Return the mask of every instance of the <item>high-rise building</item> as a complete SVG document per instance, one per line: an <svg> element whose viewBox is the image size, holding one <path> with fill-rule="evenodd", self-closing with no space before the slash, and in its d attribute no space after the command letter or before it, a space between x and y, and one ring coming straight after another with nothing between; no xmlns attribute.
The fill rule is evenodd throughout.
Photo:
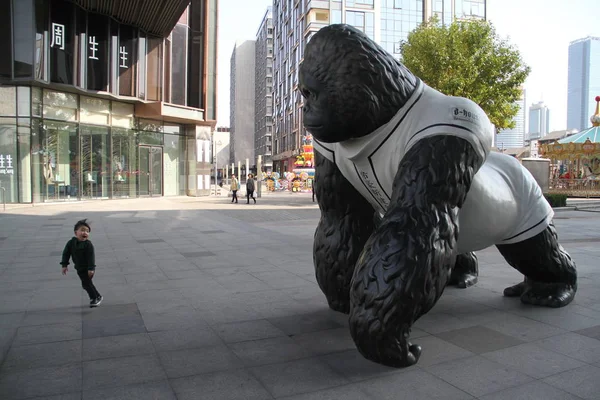
<svg viewBox="0 0 600 400"><path fill-rule="evenodd" d="M273 38L272 7L268 7L258 30L256 38L255 55L255 135L255 156L262 155L262 165L265 171L272 171L272 144L273 122Z"/></svg>
<svg viewBox="0 0 600 400"><path fill-rule="evenodd" d="M217 0L147 0L140 2L125 0L1 0L0 5L0 121L0 183L8 203L25 203L179 195L206 196L210 193L211 135L216 123L216 80Z"/></svg>
<svg viewBox="0 0 600 400"><path fill-rule="evenodd" d="M255 143L254 136L255 130L255 40L237 41L236 43L231 58L230 93L230 158L231 162L236 163L240 162L245 166L247 158L253 166Z"/></svg>
<svg viewBox="0 0 600 400"><path fill-rule="evenodd" d="M518 108L517 114L513 118L513 122L515 123L515 127L511 129L500 130L495 137L495 144L498 149L517 148L524 146L526 127L525 121L526 111L526 97L525 90L521 87L521 96L515 102Z"/></svg>
<svg viewBox="0 0 600 400"><path fill-rule="evenodd" d="M273 92L274 104L273 169L279 172L289 171L300 152L302 137L306 135L302 121L302 98L297 88L298 82L298 67L301 61L306 43L319 29L330 24L343 23L352 25L360 29L394 56L400 57L400 42L406 39L409 33L434 14L439 15L441 21L448 23L455 19L486 19L486 0L337 0L321 1L273 0L274 50L274 81Z"/></svg>
<svg viewBox="0 0 600 400"><path fill-rule="evenodd" d="M549 132L550 111L546 105L542 102L538 102L537 104L532 104L529 109L529 127L528 138L529 140L538 139L544 138Z"/></svg>
<svg viewBox="0 0 600 400"><path fill-rule="evenodd" d="M589 118L593 115L596 103L594 100L595 96L600 95L600 37L588 37L572 41L569 46L567 115L567 129L573 129L584 130L590 126Z"/></svg>

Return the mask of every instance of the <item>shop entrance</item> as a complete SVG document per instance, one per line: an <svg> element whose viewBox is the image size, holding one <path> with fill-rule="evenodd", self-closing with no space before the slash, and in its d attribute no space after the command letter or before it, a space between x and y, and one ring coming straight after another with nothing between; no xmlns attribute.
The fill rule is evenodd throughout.
<svg viewBox="0 0 600 400"><path fill-rule="evenodd" d="M139 146L139 188L138 192L140 196L162 196L163 192L163 178L162 174L163 168L163 151L162 147L154 146Z"/></svg>

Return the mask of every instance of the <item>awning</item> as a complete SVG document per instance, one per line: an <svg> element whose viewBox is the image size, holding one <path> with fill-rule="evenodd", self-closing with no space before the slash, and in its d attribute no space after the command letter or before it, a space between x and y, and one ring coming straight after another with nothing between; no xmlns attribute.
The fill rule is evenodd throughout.
<svg viewBox="0 0 600 400"><path fill-rule="evenodd" d="M68 0L78 5L87 11L94 12L112 17L122 23L140 28L149 33L155 35L162 37L168 36L187 7L191 0Z"/></svg>

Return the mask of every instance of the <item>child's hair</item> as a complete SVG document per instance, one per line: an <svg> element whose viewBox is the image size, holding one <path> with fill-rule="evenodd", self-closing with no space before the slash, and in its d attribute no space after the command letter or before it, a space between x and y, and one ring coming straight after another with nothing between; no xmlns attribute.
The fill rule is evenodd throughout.
<svg viewBox="0 0 600 400"><path fill-rule="evenodd" d="M88 219L78 220L74 227L74 231L76 231L83 226L87 227L90 232L91 232L91 228L88 222L87 221L87 220Z"/></svg>

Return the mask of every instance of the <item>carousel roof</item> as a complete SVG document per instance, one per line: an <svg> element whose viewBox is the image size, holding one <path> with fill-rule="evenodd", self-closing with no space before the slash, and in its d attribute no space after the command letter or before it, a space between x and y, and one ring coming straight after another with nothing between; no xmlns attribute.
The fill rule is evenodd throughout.
<svg viewBox="0 0 600 400"><path fill-rule="evenodd" d="M592 127L575 134L562 139L557 142L561 144L574 143L584 143L588 140L593 143L600 143L600 126L592 126Z"/></svg>

